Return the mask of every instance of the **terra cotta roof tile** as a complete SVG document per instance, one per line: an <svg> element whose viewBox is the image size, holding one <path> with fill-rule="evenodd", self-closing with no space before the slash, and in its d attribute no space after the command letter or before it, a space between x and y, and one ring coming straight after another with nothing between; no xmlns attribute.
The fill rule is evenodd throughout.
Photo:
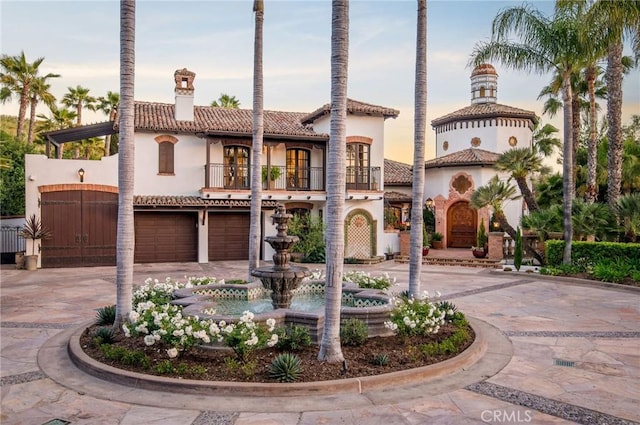
<svg viewBox="0 0 640 425"><path fill-rule="evenodd" d="M427 168L434 168L460 166L471 165L494 165L500 156L500 154L493 152L475 148L469 148L459 151L437 158L426 161L424 166Z"/></svg>

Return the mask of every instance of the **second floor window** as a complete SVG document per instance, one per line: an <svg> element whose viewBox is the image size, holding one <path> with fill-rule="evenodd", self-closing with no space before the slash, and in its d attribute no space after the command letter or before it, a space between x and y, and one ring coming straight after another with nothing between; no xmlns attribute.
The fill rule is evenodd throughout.
<svg viewBox="0 0 640 425"><path fill-rule="evenodd" d="M158 174L165 174L174 175L174 143L168 141L164 141L159 143L159 161Z"/></svg>
<svg viewBox="0 0 640 425"><path fill-rule="evenodd" d="M369 145L358 143L349 143L346 148L347 163L346 178L347 188L358 189L368 189L370 177L370 152Z"/></svg>
<svg viewBox="0 0 640 425"><path fill-rule="evenodd" d="M225 188L236 189L245 189L249 187L250 152L248 147L238 146L224 146L224 184Z"/></svg>
<svg viewBox="0 0 640 425"><path fill-rule="evenodd" d="M286 167L287 189L309 189L310 157L309 151L302 149L288 149L286 153L287 156L286 161Z"/></svg>

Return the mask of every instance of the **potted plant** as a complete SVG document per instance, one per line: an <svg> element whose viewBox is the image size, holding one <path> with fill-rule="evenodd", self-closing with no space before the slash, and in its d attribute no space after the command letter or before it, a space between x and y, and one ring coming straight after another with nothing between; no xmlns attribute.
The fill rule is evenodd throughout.
<svg viewBox="0 0 640 425"><path fill-rule="evenodd" d="M32 254L23 256L26 270L37 270L38 255L35 253L36 241L50 237L50 232L42 226L41 222L34 214L27 218L25 223L20 232L21 236L32 241Z"/></svg>
<svg viewBox="0 0 640 425"><path fill-rule="evenodd" d="M429 244L429 236L425 226L423 224L423 240L422 245L423 243L422 251L422 255L423 257L427 255L428 255L430 245Z"/></svg>
<svg viewBox="0 0 640 425"><path fill-rule="evenodd" d="M385 255L386 260L390 260L394 259L394 251L391 245L387 245Z"/></svg>
<svg viewBox="0 0 640 425"><path fill-rule="evenodd" d="M270 166L269 169L269 178L267 182L267 168L266 166L262 166L262 181L266 183L267 183L267 189L272 189L273 187L273 182L277 180L281 175L281 171L280 167L276 166Z"/></svg>
<svg viewBox="0 0 640 425"><path fill-rule="evenodd" d="M391 208L385 208L384 212L384 216L385 228L388 230L395 229L398 219L397 221L397 216L396 216Z"/></svg>
<svg viewBox="0 0 640 425"><path fill-rule="evenodd" d="M476 246L472 246L472 250L474 257L478 258L482 258L486 257L487 253L488 235L487 237L486 229L484 225L484 221L481 221L477 234L476 242Z"/></svg>
<svg viewBox="0 0 640 425"><path fill-rule="evenodd" d="M438 232L434 232L431 237L431 241L433 249L443 249L443 234Z"/></svg>

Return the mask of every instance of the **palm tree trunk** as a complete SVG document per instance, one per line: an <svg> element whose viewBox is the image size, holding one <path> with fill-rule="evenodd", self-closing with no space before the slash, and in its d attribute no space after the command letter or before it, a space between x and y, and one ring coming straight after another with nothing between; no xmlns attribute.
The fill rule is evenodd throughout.
<svg viewBox="0 0 640 425"><path fill-rule="evenodd" d="M596 184L597 170L597 137L596 133L597 117L595 91L595 67L591 66L587 68L586 75L590 107L589 108L589 136L588 147L587 170L586 192L585 197L586 202L590 204L594 203L597 199L598 192Z"/></svg>
<svg viewBox="0 0 640 425"><path fill-rule="evenodd" d="M494 210L494 218L499 222L500 226L511 238L515 240L516 236L516 231L509 223L503 211Z"/></svg>
<svg viewBox="0 0 640 425"><path fill-rule="evenodd" d="M426 59L427 27L427 9L426 0L418 0L415 82L415 118L414 151L412 201L411 231L410 238L410 259L409 294L417 299L420 294L420 287L422 263L423 229L423 219L425 172L424 160L425 150L426 111L427 89L427 64Z"/></svg>
<svg viewBox="0 0 640 425"><path fill-rule="evenodd" d="M581 127L581 121L580 100L578 96L572 96L572 130L573 160L572 169L574 173L573 177L574 183L576 179L577 167L577 153L579 146Z"/></svg>
<svg viewBox="0 0 640 425"><path fill-rule="evenodd" d="M248 282L253 280L251 272L259 266L260 243L261 235L261 209L262 187L261 176L264 125L263 120L263 35L264 5L262 0L255 0L253 7L255 14L254 57L254 85L253 108L253 137L251 191L251 197L250 216L251 222L249 242L249 259Z"/></svg>
<svg viewBox="0 0 640 425"><path fill-rule="evenodd" d="M33 142L34 134L35 121L36 115L37 100L34 96L30 101L30 118L28 130L27 144L31 144Z"/></svg>
<svg viewBox="0 0 640 425"><path fill-rule="evenodd" d="M610 206L614 207L620 197L622 176L622 151L623 151L621 122L622 100L622 64L621 60L623 47L621 42L618 42L610 44L607 61L606 77L608 94L607 105L608 135L608 143L607 166L608 172L607 201Z"/></svg>
<svg viewBox="0 0 640 425"><path fill-rule="evenodd" d="M518 185L518 186L528 208L530 212L534 212L539 210L537 202L533 193L529 187L527 183L526 178L522 177L518 177L514 179Z"/></svg>
<svg viewBox="0 0 640 425"><path fill-rule="evenodd" d="M134 120L135 47L135 0L121 0L120 7L120 91L121 95L119 131L120 138L118 184L119 189L117 230L116 311L116 320L113 327L119 331L123 323L127 320L132 308L134 251L135 247L134 232L133 194L134 188L134 139L135 135Z"/></svg>
<svg viewBox="0 0 640 425"><path fill-rule="evenodd" d="M349 21L349 0L332 0L331 85L331 104L330 133L327 176L327 214L326 259L325 310L325 320L318 358L320 361L333 362L340 362L344 360L340 342L340 315L344 254L344 224L343 219L346 179L346 120L348 65Z"/></svg>
<svg viewBox="0 0 640 425"><path fill-rule="evenodd" d="M25 84L21 92L19 102L19 109L17 125L16 137L19 141L22 136L24 127L24 123L26 115L26 111L29 103L29 85Z"/></svg>
<svg viewBox="0 0 640 425"><path fill-rule="evenodd" d="M563 98L564 120L563 175L563 219L564 237L565 245L563 253L563 264L570 264L573 233L572 218L572 207L575 188L574 189L573 162L573 133L571 124L573 115L572 112L572 93L570 77L570 72L565 70L563 76Z"/></svg>

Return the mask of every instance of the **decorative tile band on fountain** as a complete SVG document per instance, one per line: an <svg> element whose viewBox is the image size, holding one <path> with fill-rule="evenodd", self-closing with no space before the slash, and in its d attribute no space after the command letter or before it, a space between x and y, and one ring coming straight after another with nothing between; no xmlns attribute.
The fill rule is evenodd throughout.
<svg viewBox="0 0 640 425"><path fill-rule="evenodd" d="M246 301L248 310L251 302L258 300L265 300L271 292L263 287L260 282L253 282L245 285L219 283L176 290L174 294L177 298L171 303L183 306L183 314L217 321L224 320L228 322L232 322L239 319L241 312L234 314L219 313L218 308L221 303L230 300ZM378 290L361 288L351 283L345 283L343 289L341 315L342 320L357 318L364 321L368 327L370 337L390 334L389 330L385 328L384 323L388 318L392 308L390 296ZM324 321L324 308L320 306L310 311L298 310L291 308L283 308L273 309L271 303L267 303L269 310L255 313L254 321L263 322L270 318L274 318L279 325L302 325L308 328L313 341L317 343L321 338ZM324 281L306 279L292 293L295 306L297 297L315 296L324 301Z"/></svg>

